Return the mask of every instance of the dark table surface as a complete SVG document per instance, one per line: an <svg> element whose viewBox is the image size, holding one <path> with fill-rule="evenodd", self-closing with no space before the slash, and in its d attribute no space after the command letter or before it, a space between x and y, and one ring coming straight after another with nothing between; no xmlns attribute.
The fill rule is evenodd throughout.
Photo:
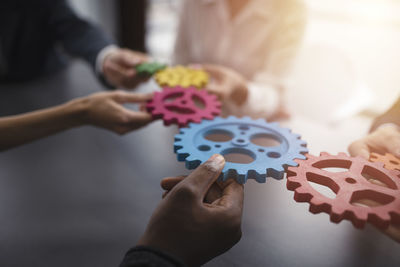
<svg viewBox="0 0 400 267"><path fill-rule="evenodd" d="M83 266L117 266L128 248L134 245L142 233L151 214L161 197L160 181L162 177L188 173L183 164L176 161L173 151L173 136L177 131L175 127L165 127L158 121L145 128L122 137L109 132L91 127L74 129L0 154L0 266L38 266L42 267ZM228 252L210 262L206 266L400 266L400 245L396 243L369 225L363 230L357 230L346 220L337 225L330 222L327 214L314 215L308 212L308 204L298 204L293 199L293 192L286 190L285 181L268 180L265 185L250 181L245 185L245 202L242 240ZM46 107L62 103L70 99L102 90L88 67L76 61L66 70L51 77L24 84L0 86L0 116L10 115Z"/></svg>

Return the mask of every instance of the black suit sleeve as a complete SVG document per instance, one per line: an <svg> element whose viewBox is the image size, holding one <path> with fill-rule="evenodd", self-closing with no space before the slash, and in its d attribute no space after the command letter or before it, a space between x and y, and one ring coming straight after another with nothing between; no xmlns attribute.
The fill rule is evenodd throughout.
<svg viewBox="0 0 400 267"><path fill-rule="evenodd" d="M183 263L177 259L161 251L157 250L153 248L142 246L138 246L129 250L126 254L120 266L121 267L186 267Z"/></svg>
<svg viewBox="0 0 400 267"><path fill-rule="evenodd" d="M52 34L53 39L60 42L63 48L68 54L85 59L95 69L97 54L105 47L113 43L112 39L107 36L103 31L89 22L81 18L76 14L65 0L48 0L49 10L48 18L49 34Z"/></svg>

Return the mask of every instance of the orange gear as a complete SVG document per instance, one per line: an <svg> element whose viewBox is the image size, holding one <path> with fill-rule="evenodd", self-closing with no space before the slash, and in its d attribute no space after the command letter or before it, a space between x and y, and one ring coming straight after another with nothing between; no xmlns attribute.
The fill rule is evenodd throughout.
<svg viewBox="0 0 400 267"><path fill-rule="evenodd" d="M389 153L387 153L384 155L383 155L376 153L371 153L370 158L369 160L372 162L380 162L384 163L384 167L390 170L400 170L400 159Z"/></svg>
<svg viewBox="0 0 400 267"><path fill-rule="evenodd" d="M322 152L319 157L308 155L306 160L295 160L300 165L297 167L289 167L287 175L287 188L295 192L294 199L298 202L310 202L310 212L315 213L325 212L329 214L332 222L338 223L344 219L350 220L356 228L363 228L367 221L382 229L386 229L391 223L397 224L400 223L400 172L396 170L389 170L384 168L382 163L377 162L373 163L360 157L353 158L344 153L340 153L336 156ZM336 197L332 199L320 193L313 188L309 182L316 183L328 187L336 193ZM331 172L323 168L345 168L349 170L338 172ZM356 203L365 202L374 202L375 206L370 205L362 206ZM374 183L377 179L381 185Z"/></svg>

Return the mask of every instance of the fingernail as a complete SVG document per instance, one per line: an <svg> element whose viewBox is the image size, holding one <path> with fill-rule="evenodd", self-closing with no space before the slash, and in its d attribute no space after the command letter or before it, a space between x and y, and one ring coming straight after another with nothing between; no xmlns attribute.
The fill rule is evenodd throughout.
<svg viewBox="0 0 400 267"><path fill-rule="evenodd" d="M224 157L222 155L218 154L214 154L214 155L210 157L208 161L206 163L208 167L215 171L218 171L224 167L225 161Z"/></svg>

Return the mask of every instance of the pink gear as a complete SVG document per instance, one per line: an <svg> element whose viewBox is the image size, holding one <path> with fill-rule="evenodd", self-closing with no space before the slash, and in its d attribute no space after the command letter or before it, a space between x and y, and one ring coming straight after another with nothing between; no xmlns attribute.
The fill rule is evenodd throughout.
<svg viewBox="0 0 400 267"><path fill-rule="evenodd" d="M185 127L190 122L200 123L202 119L206 119L211 120L221 112L221 104L215 95L210 94L205 90L199 90L195 87L183 88L178 86L173 88L166 87L162 92L155 92L153 99L148 102L146 106L147 110L151 113L154 119L163 119L165 125L169 125L175 122L180 127ZM202 108L195 104L196 102L201 103L204 107Z"/></svg>
<svg viewBox="0 0 400 267"><path fill-rule="evenodd" d="M292 191L295 191L294 198L297 202L310 202L310 212L315 213L325 212L329 214L332 222L338 223L345 218L351 221L356 228L363 228L367 221L382 229L386 229L391 223L396 224L400 223L400 184L399 171L385 169L382 163L373 163L360 157L353 158L348 156L344 153L340 153L336 156L323 152L319 157L308 155L306 160L295 160L300 165L297 167L289 167L287 175L287 188ZM328 187L337 194L335 198L330 198L320 193L311 186L310 181ZM339 172L332 172L323 169L329 167L349 169L347 171Z"/></svg>

